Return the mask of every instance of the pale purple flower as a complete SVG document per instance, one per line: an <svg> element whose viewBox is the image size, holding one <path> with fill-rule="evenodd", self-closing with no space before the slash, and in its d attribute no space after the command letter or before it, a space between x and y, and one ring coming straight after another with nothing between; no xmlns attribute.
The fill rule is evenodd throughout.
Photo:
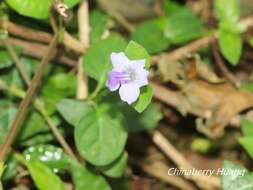
<svg viewBox="0 0 253 190"><path fill-rule="evenodd" d="M113 68L112 69L108 74L108 79L106 85L109 89L111 91L115 91L119 88L119 94L121 99L129 104L131 104L137 100L140 94L140 88L146 85L148 85L148 74L149 72L144 68L145 64L145 59L139 60L129 60L125 53L121 52L122 53L112 53L111 56L111 60Z"/></svg>

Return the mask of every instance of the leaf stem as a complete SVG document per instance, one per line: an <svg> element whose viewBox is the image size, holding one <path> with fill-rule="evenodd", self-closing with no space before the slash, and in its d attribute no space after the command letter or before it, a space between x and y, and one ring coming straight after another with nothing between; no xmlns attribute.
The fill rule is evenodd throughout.
<svg viewBox="0 0 253 190"><path fill-rule="evenodd" d="M91 98L91 100L95 98L103 87L102 83L100 82L99 82L96 87L94 91L93 91L89 97L90 100Z"/></svg>

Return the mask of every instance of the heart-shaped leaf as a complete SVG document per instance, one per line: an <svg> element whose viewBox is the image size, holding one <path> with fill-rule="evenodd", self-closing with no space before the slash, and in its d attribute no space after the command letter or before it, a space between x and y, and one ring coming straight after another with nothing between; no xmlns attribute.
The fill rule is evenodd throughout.
<svg viewBox="0 0 253 190"><path fill-rule="evenodd" d="M74 131L75 138L75 142L78 150L83 157L92 164L100 166L105 165L111 163L120 156L123 151L126 142L127 136L127 132L121 124L119 119L110 117L107 113L105 113L99 108L94 108L82 118L75 128L75 133Z"/></svg>

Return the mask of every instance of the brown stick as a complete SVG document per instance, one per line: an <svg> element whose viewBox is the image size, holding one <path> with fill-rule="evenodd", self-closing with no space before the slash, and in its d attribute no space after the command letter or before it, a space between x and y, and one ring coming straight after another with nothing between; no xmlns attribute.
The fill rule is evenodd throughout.
<svg viewBox="0 0 253 190"><path fill-rule="evenodd" d="M35 58L40 59L44 56L47 51L47 45L42 44L34 42L30 42L23 40L22 40L15 38L8 38L6 41L13 45L16 45L22 47L22 53L25 55L30 56ZM71 66L75 66L77 62L64 55L57 55L57 50L55 50L52 52L52 56L60 62L66 65Z"/></svg>
<svg viewBox="0 0 253 190"><path fill-rule="evenodd" d="M11 34L14 36L20 37L24 39L34 41L48 44L52 40L53 36L52 34L42 31L36 30L26 27L7 21L0 20L0 27L4 28L5 29ZM65 46L75 51L76 52L81 54L82 53L85 51L86 47L76 39L72 37L69 33L65 32L63 42Z"/></svg>
<svg viewBox="0 0 253 190"><path fill-rule="evenodd" d="M185 56L189 54L197 51L202 48L207 47L211 42L216 40L217 36L217 34L215 34L213 35L201 38L182 47L172 51L170 53L166 54L166 58L172 61L176 61Z"/></svg>
<svg viewBox="0 0 253 190"><path fill-rule="evenodd" d="M178 96L177 92L172 91L166 88L161 85L157 84L159 83L151 82L152 87L154 95L153 93L153 95L155 98L165 103L174 107L178 107L180 104L180 100Z"/></svg>
<svg viewBox="0 0 253 190"><path fill-rule="evenodd" d="M155 162L150 164L150 163L147 164L145 163L141 165L142 169L148 174L157 178L163 181L180 189L185 190L196 190L196 188L188 181L178 176L168 175L168 173L169 167L163 163L158 161Z"/></svg>
<svg viewBox="0 0 253 190"><path fill-rule="evenodd" d="M156 130L153 134L152 138L154 143L155 144L159 147L162 152L178 166L178 168L187 169L192 169L194 168L184 157L165 137L158 131ZM209 176L211 177L205 176L201 176L195 175L197 176L191 175L185 175L185 178L187 178L195 182L199 187L203 189L207 189L220 188L220 179L217 177Z"/></svg>
<svg viewBox="0 0 253 190"><path fill-rule="evenodd" d="M35 30L25 27L9 22L0 20L0 27L5 28L7 29L9 33L23 38L29 40L40 41L38 42L48 43L49 39L52 38L52 35L48 33ZM173 60L177 60L181 58L185 55L195 52L201 48L207 47L211 42L217 39L218 35L217 33L213 33L215 34L209 36L198 39L184 46L166 54L167 56ZM66 32L64 37L65 45L70 48L79 53L84 53L86 47L80 42L72 37L67 33ZM249 16L241 20L241 23L247 28L252 27L253 25L253 16ZM133 26L126 26L126 24L121 23L123 27L124 25L127 30L131 31L133 30ZM159 58L156 56L154 56L154 60L155 59ZM125 22L125 20L122 21ZM21 29L19 28L22 27Z"/></svg>
<svg viewBox="0 0 253 190"><path fill-rule="evenodd" d="M164 53L165 56L169 59L173 61L176 61L189 54L197 51L202 48L207 47L211 43L217 40L218 34L216 31L214 34L209 36L198 39L184 46L174 50L168 53ZM250 16L241 20L241 24L242 24L247 28L253 27L253 16ZM152 63L155 64L156 64L160 56L159 55L157 56L153 56L153 59Z"/></svg>
<svg viewBox="0 0 253 190"><path fill-rule="evenodd" d="M52 34L42 31L35 30L30 28L7 21L0 20L0 27L1 27L7 30L8 32L14 36L16 36L20 37L24 39L40 42L48 44L52 39L53 38Z"/></svg>
<svg viewBox="0 0 253 190"><path fill-rule="evenodd" d="M51 118L48 116L47 115L45 110L44 107L41 107L37 105L42 105L43 103L42 104L38 98L35 102L38 102L38 104L35 104L35 108L41 113L48 124L48 125L52 131L56 138L63 148L68 155L77 160L72 150L60 132L57 127L53 122ZM22 64L18 58L15 52L9 44L5 41L4 42L5 44L10 53L13 58L15 63L16 63L17 67L25 81L28 87L29 85L30 87L31 82L29 77L27 73L24 69ZM25 95L25 92L24 93Z"/></svg>
<svg viewBox="0 0 253 190"><path fill-rule="evenodd" d="M31 84L28 89L26 96L22 101L19 107L18 111L11 127L8 133L7 138L0 151L0 161L4 161L5 157L9 150L9 149L13 142L15 137L17 134L20 128L27 113L28 108L31 103L39 85L40 85L43 75L45 69L49 62L52 57L52 51L56 48L58 39L58 35L56 34L55 34L48 48L47 52L44 56L32 80Z"/></svg>
<svg viewBox="0 0 253 190"><path fill-rule="evenodd" d="M153 97L162 102L179 110L180 110L179 108L183 106L182 102L184 99L184 97L179 93L175 91L173 91L155 82L151 82L151 83L153 90ZM205 118L206 116L204 112L198 112L200 111L189 109L191 110L187 110L192 114L201 117Z"/></svg>

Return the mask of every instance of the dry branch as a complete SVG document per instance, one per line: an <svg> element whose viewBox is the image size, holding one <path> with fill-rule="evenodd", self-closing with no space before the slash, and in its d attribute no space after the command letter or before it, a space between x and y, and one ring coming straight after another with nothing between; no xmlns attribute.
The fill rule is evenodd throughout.
<svg viewBox="0 0 253 190"><path fill-rule="evenodd" d="M185 169L189 170L194 168L184 157L159 131L155 131L153 135L153 141L167 157L171 160L181 169ZM184 177L195 182L200 188L205 189L220 189L220 179L217 177L212 176L208 177L209 176L188 175L184 175L186 176Z"/></svg>
<svg viewBox="0 0 253 190"><path fill-rule="evenodd" d="M11 35L25 39L31 41L39 42L48 44L52 39L53 37L53 35L49 33L42 31L36 30L26 27L7 21L0 20L0 27L6 29ZM67 47L75 51L76 52L81 54L82 53L85 51L86 47L76 39L72 37L69 33L65 32L64 35L63 44Z"/></svg>
<svg viewBox="0 0 253 190"><path fill-rule="evenodd" d="M13 45L16 45L21 47L22 49L22 53L25 55L33 57L39 59L41 59L46 52L47 50L47 45L46 45L39 43L34 42L30 42L16 38L8 38L6 41ZM55 48L54 52L52 52L53 57L63 64L70 66L74 66L76 65L76 61L64 55L59 55L58 56L57 51Z"/></svg>

